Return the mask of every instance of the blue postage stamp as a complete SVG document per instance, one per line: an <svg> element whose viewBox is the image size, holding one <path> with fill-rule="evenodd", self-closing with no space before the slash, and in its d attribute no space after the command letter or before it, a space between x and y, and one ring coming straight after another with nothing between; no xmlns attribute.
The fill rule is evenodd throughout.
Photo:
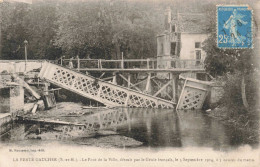
<svg viewBox="0 0 260 167"><path fill-rule="evenodd" d="M250 9L248 5L240 6L232 6L218 5L217 8L217 46L220 48L230 48L234 49L241 48L251 48L253 47L252 38L252 9Z"/></svg>

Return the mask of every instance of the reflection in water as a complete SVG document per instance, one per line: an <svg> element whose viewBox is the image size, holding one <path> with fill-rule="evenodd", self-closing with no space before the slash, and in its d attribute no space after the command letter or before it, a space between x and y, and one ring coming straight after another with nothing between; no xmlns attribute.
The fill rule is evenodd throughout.
<svg viewBox="0 0 260 167"><path fill-rule="evenodd" d="M182 147L180 125L178 117L176 113L171 110L147 109L127 109L129 110L133 110L138 113L142 113L138 115L131 114L133 118L130 120L135 120L129 122L131 127L132 127L130 131L123 127L118 128L118 132L129 137L131 137L144 143L144 146L159 147L171 146L172 147Z"/></svg>
<svg viewBox="0 0 260 167"><path fill-rule="evenodd" d="M135 122L130 121L131 130L128 130L124 127L118 128L118 132L129 137L131 137L144 143L144 146L155 147L197 147L211 147L217 149L223 149L244 144L258 144L255 142L253 143L247 140L247 135L242 133L238 130L236 128L225 125L218 121L211 118L206 115L201 111L183 111L173 112L169 110L160 110L152 109L157 112L146 112L149 110L139 109L127 109L130 110L138 110L147 114L139 115L139 117L135 117Z"/></svg>
<svg viewBox="0 0 260 167"><path fill-rule="evenodd" d="M7 134L1 137L1 141L9 143L15 143L22 140L26 143L32 141L27 137L31 135L36 135L36 139L43 139L43 134L46 140L55 139L61 139L60 135L66 134L67 136L80 138L86 136L86 134L96 132L100 130L112 129L120 134L142 142L144 147L185 147L198 146L209 147L219 149L230 148L234 146L238 146L244 144L256 144L256 142L253 143L247 140L247 135L232 127L224 125L220 122L210 118L201 111L180 111L174 112L173 110L165 109L154 109L132 108L119 108L115 109L97 112L91 115L81 116L80 119L84 122L79 122L87 125L83 129L74 127L66 128L58 126L42 125L21 125L15 124L12 130ZM70 140L67 144L71 144L74 140ZM85 133L78 133L79 130ZM62 129L66 129L65 133ZM95 135L91 136L95 138Z"/></svg>

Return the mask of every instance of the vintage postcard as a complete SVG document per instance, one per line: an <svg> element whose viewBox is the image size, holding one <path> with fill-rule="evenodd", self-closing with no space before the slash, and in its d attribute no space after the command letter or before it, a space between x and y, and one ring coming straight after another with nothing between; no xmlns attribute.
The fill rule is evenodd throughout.
<svg viewBox="0 0 260 167"><path fill-rule="evenodd" d="M203 166L220 167L260 167L259 130L260 52L259 48L260 2L256 0L115 0L0 0L0 167L33 167L60 166L64 167L99 166L156 166L199 167Z"/></svg>

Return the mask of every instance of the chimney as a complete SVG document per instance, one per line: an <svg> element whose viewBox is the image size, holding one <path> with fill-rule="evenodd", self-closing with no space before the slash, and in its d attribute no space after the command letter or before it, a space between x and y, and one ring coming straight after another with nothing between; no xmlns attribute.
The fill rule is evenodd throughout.
<svg viewBox="0 0 260 167"><path fill-rule="evenodd" d="M165 24L165 30L169 32L171 31L171 11L170 7L167 7L166 11L165 9L165 21L164 26Z"/></svg>

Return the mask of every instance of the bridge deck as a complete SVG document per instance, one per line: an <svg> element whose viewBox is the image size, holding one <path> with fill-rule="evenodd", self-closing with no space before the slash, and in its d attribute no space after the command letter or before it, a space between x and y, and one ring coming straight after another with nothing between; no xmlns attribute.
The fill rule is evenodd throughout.
<svg viewBox="0 0 260 167"><path fill-rule="evenodd" d="M59 62L62 66L69 66L69 62L71 61L73 65L72 64L74 70L81 71L105 72L126 72L130 73L141 72L139 73L147 72L145 73L169 72L175 74L190 72L197 73L201 73L205 72L203 62L195 60L186 60L166 59L167 63L171 62L176 65L175 67L165 68L157 68L156 60L150 59L136 59L114 60L90 59L74 59L72 60L68 59L64 59L59 61L51 61L47 60L48 62L57 63ZM16 72L27 72L32 70L41 68L43 63L45 60L0 60L0 72L4 71L4 70ZM16 65L13 67L11 66Z"/></svg>
<svg viewBox="0 0 260 167"><path fill-rule="evenodd" d="M154 73L161 72L167 72L179 74L180 73L192 72L196 73L205 72L205 70L203 69L188 69L180 68L164 69L149 69L133 68L126 69L116 68L81 68L77 70L79 71L89 71L106 72L127 72L131 73L142 72L150 72ZM78 69L74 69L76 70Z"/></svg>

